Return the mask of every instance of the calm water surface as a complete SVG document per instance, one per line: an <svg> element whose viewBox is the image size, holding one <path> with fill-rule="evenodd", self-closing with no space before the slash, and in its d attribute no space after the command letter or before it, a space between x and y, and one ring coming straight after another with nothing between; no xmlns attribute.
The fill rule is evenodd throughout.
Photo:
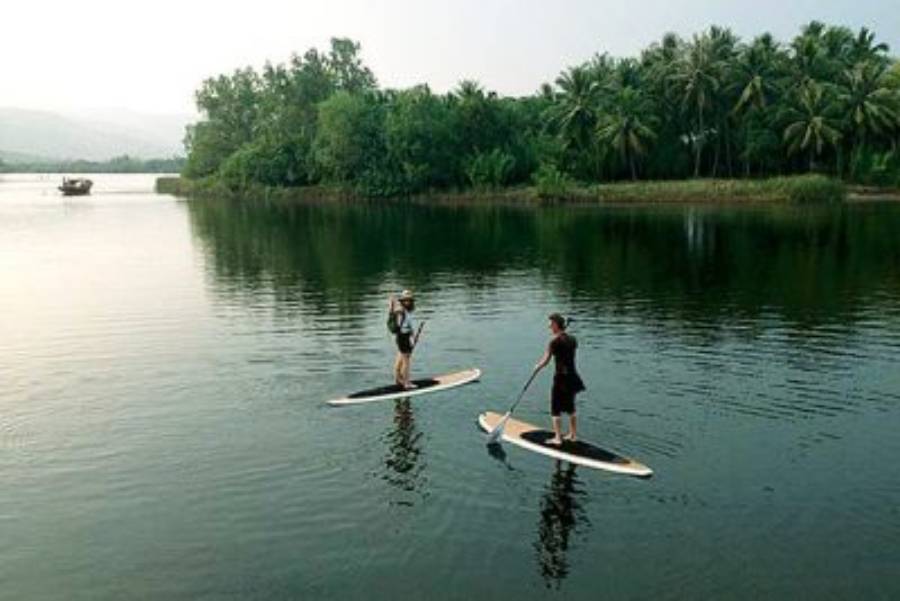
<svg viewBox="0 0 900 601"><path fill-rule="evenodd" d="M58 177L4 176L0 180L0 528L0 596L4 599L546 599L898 599L900 586L900 205L874 204L825 208L592 208L542 209L318 207L181 201L152 193L152 176L97 176L92 197L63 200L54 190ZM502 457L488 455L473 420L482 409L501 410L511 401L546 342L545 315L553 309L572 315L588 392L579 399L582 436L639 458L654 468L657 476L645 482L564 465L512 448ZM484 382L429 398L337 410L322 405L327 398L386 380L393 353L383 320L386 295L403 287L415 288L427 326L415 364L420 375L479 365ZM543 421L549 380L544 374L518 411L523 420Z"/></svg>

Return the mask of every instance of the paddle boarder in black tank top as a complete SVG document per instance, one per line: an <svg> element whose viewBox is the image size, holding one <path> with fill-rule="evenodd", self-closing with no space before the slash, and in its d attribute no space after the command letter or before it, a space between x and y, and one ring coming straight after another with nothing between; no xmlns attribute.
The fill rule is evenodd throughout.
<svg viewBox="0 0 900 601"><path fill-rule="evenodd" d="M563 441L561 430L561 413L569 414L569 430L564 439L574 442L577 438L575 400L575 395L586 389L576 369L575 360L577 340L566 332L568 321L556 312L548 317L552 338L544 354L535 367L536 373L549 364L552 357L555 361L555 370L551 392L550 410L553 429L555 436L546 444L561 445Z"/></svg>

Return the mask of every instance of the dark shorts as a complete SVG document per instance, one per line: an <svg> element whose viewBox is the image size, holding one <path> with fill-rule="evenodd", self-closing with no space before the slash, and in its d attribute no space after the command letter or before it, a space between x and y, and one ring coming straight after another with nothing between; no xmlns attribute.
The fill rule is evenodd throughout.
<svg viewBox="0 0 900 601"><path fill-rule="evenodd" d="M411 333L401 333L396 335L396 341L397 347L399 352L403 354L410 354L412 351L412 337Z"/></svg>
<svg viewBox="0 0 900 601"><path fill-rule="evenodd" d="M584 386L580 378L577 374L573 375L567 375L555 374L551 391L551 416L557 417L562 413L566 413L572 415L576 414L575 405L575 398L578 393L584 390Z"/></svg>

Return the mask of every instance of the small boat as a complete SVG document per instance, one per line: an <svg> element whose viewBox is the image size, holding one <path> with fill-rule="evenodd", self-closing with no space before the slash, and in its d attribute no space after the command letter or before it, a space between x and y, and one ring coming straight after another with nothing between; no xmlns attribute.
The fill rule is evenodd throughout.
<svg viewBox="0 0 900 601"><path fill-rule="evenodd" d="M80 178L64 178L62 184L57 188L62 192L64 196L68 196L89 195L93 183L90 179Z"/></svg>

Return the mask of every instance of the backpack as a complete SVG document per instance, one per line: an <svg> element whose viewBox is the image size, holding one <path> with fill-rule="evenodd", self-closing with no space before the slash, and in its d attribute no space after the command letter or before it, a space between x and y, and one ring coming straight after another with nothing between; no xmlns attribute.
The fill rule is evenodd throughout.
<svg viewBox="0 0 900 601"><path fill-rule="evenodd" d="M397 319L397 312L392 309L390 309L387 316L386 325L389 333L393 335L397 335L400 331L400 326Z"/></svg>

